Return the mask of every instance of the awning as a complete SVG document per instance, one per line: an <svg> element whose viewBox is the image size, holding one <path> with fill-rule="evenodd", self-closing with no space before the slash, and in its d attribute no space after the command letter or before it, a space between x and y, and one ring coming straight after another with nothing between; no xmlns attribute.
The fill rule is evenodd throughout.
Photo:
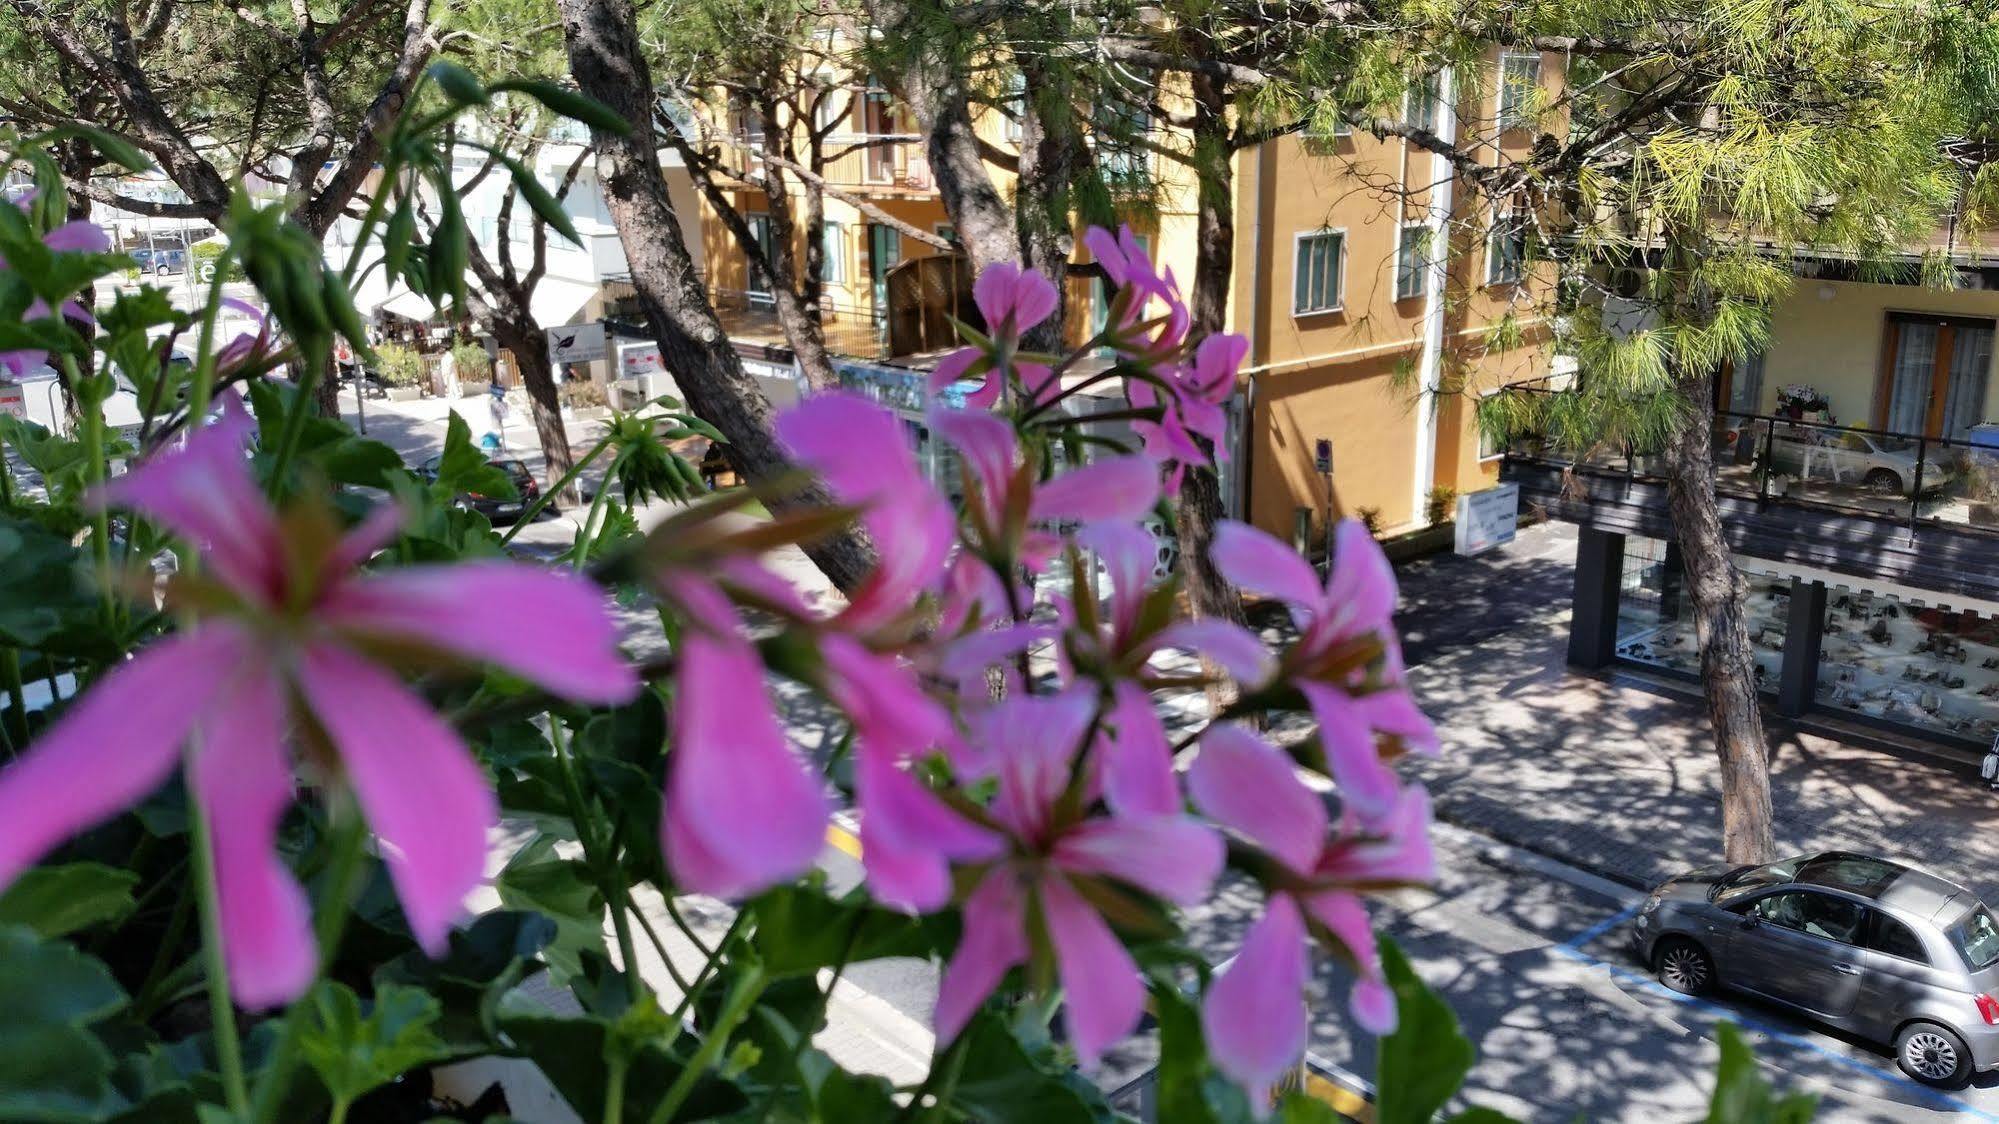
<svg viewBox="0 0 1999 1124"><path fill-rule="evenodd" d="M427 322L436 315L436 309L430 299L404 287L399 286L373 307L374 311L390 313L421 323Z"/></svg>
<svg viewBox="0 0 1999 1124"><path fill-rule="evenodd" d="M600 289L596 284L544 277L537 284L530 298L530 310L536 322L545 329L572 323Z"/></svg>

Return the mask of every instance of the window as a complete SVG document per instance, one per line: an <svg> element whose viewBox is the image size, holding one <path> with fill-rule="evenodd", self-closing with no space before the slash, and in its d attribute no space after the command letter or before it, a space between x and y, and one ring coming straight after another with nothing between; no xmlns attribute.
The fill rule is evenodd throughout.
<svg viewBox="0 0 1999 1124"><path fill-rule="evenodd" d="M753 237L760 249L765 260L769 259L775 250L768 216L764 214L749 215L747 222ZM747 295L754 301L769 302L774 299L770 280L752 260L748 266Z"/></svg>
<svg viewBox="0 0 1999 1124"><path fill-rule="evenodd" d="M1921 942L1908 927L1877 910L1870 910L1865 946L1872 950L1921 964L1929 964L1929 958Z"/></svg>
<svg viewBox="0 0 1999 1124"><path fill-rule="evenodd" d="M1094 116L1095 151L1101 173L1112 186L1131 186L1144 180L1150 170L1150 154L1145 145L1152 124L1147 104L1136 95L1120 95L1112 90L1099 103Z"/></svg>
<svg viewBox="0 0 1999 1124"><path fill-rule="evenodd" d="M957 243L957 238L954 223L937 223L933 229L937 235L948 242Z"/></svg>
<svg viewBox="0 0 1999 1124"><path fill-rule="evenodd" d="M1948 929L1951 939L1968 965L1974 970L1981 970L1999 961L1999 923L1982 903Z"/></svg>
<svg viewBox="0 0 1999 1124"><path fill-rule="evenodd" d="M1411 83L1404 95L1403 110L1404 124L1434 133L1438 126L1441 104L1441 74L1432 72L1417 79Z"/></svg>
<svg viewBox="0 0 1999 1124"><path fill-rule="evenodd" d="M847 264L843 231L840 223L826 220L822 225L822 280L827 284L842 285L847 282Z"/></svg>
<svg viewBox="0 0 1999 1124"><path fill-rule="evenodd" d="M1488 236L1486 250L1486 284L1491 285L1515 284L1522 280L1526 255L1527 224L1523 218L1509 214L1495 218Z"/></svg>
<svg viewBox="0 0 1999 1124"><path fill-rule="evenodd" d="M1482 462L1495 460L1504 456L1507 450L1501 434L1484 424L1477 424L1477 459ZM1488 397L1499 392L1494 390L1483 392L1482 397ZM1475 423L1479 421L1475 412L1474 419Z"/></svg>
<svg viewBox="0 0 1999 1124"><path fill-rule="evenodd" d="M834 88L826 91L819 97L814 108L814 132L828 137L838 135L850 109L851 93L845 89Z"/></svg>
<svg viewBox="0 0 1999 1124"><path fill-rule="evenodd" d="M1867 909L1857 902L1825 894L1803 891L1775 893L1757 901L1752 908L1753 913L1761 922L1847 944L1858 944Z"/></svg>
<svg viewBox="0 0 1999 1124"><path fill-rule="evenodd" d="M1397 252L1395 298L1398 301L1421 297L1426 293L1431 263L1429 245L1432 232L1424 223L1409 223L1400 229Z"/></svg>
<svg viewBox="0 0 1999 1124"><path fill-rule="evenodd" d="M1296 243L1294 266L1294 314L1300 315L1335 310L1341 307L1344 231L1320 231L1298 235Z"/></svg>
<svg viewBox="0 0 1999 1124"><path fill-rule="evenodd" d="M1506 53L1501 60L1498 124L1501 131L1527 127L1533 122L1534 106L1540 85L1541 58L1538 53Z"/></svg>
<svg viewBox="0 0 1999 1124"><path fill-rule="evenodd" d="M1015 72L1007 80L1004 102L1007 114L1005 121L1005 137L1008 142L1017 144L1023 139L1023 129L1021 118L1026 108L1026 81L1023 74Z"/></svg>

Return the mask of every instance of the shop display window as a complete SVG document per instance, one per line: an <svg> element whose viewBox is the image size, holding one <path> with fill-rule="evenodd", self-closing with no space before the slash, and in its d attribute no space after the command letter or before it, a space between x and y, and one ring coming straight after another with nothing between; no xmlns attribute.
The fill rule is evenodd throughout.
<svg viewBox="0 0 1999 1124"><path fill-rule="evenodd" d="M1699 657L1692 615L1676 553L1660 540L1631 536L1626 540L1618 607L1617 655L1625 660L1690 675L1699 673ZM1758 690L1775 695L1780 678L1791 589L1790 580L1746 573L1749 590L1746 614L1755 660Z"/></svg>
<svg viewBox="0 0 1999 1124"><path fill-rule="evenodd" d="M1888 595L1837 589L1829 590L1816 692L1820 706L1981 742L1989 742L1999 730L1999 621L1973 614L1919 606Z"/></svg>

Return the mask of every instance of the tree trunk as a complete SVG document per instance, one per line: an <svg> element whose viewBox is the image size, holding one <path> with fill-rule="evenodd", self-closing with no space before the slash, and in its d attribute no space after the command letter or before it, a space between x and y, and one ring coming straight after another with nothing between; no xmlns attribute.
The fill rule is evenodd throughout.
<svg viewBox="0 0 1999 1124"><path fill-rule="evenodd" d="M1197 164L1197 252L1190 310L1190 338L1196 341L1224 329L1233 267L1234 231L1232 169L1229 160L1227 107L1224 94L1213 79L1196 75L1193 84L1195 95L1194 141ZM1225 511L1217 473L1199 469L1184 474L1175 515L1185 583L1195 615L1247 623L1239 594L1213 564L1209 556L1215 528ZM1245 416L1239 424L1252 424Z"/></svg>
<svg viewBox="0 0 1999 1124"><path fill-rule="evenodd" d="M1068 81L1032 47L1020 47L1014 53L1029 92L1023 99L1019 167L1015 200L1016 228L1022 266L1041 272L1055 284L1058 299L1054 313L1023 339L1026 349L1057 354L1063 350L1067 300L1066 270L1073 243L1070 185L1076 176L1079 139L1073 113L1042 113L1043 106L1069 106Z"/></svg>
<svg viewBox="0 0 1999 1124"><path fill-rule="evenodd" d="M994 184L983 158L971 117L964 74L951 58L948 46L927 37L935 32L925 28L895 28L895 33L915 36L917 41L908 45L912 58L900 77L901 94L918 122L933 179L975 274L997 262L1020 262L1022 255L1013 212ZM883 4L880 12L890 20L910 21L911 15L899 5Z"/></svg>
<svg viewBox="0 0 1999 1124"><path fill-rule="evenodd" d="M559 393L547 352L546 336L531 316L515 320L496 317L487 323L498 341L513 354L530 402L531 414L546 463L546 485L552 489L574 466L565 424L561 415ZM568 494L556 498L561 502L572 504L579 502L573 484Z"/></svg>
<svg viewBox="0 0 1999 1124"><path fill-rule="evenodd" d="M631 275L666 366L686 394L691 409L729 438L724 450L734 468L749 480L764 482L788 473L791 468L771 430L772 406L746 371L721 327L683 239L659 165L650 122L656 102L650 74L639 49L631 0L558 0L572 73L584 93L609 107L634 127L624 135L593 129L600 182L627 257ZM858 534L851 532L807 546L806 553L841 590L855 590L873 566L873 552ZM774 510L827 502L824 492L814 486L772 500Z"/></svg>
<svg viewBox="0 0 1999 1124"><path fill-rule="evenodd" d="M1681 379L1688 406L1667 447L1669 496L1675 533L1685 564L1685 590L1694 618L1703 685L1721 767L1724 859L1732 863L1763 863L1774 857L1767 742L1755 682L1753 649L1744 614L1746 586L1734 564L1723 531L1715 491L1712 433L1712 375Z"/></svg>

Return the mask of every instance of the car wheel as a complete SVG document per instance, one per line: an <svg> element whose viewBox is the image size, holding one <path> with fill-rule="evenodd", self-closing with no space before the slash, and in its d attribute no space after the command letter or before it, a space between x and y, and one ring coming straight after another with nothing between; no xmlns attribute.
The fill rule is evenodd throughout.
<svg viewBox="0 0 1999 1124"><path fill-rule="evenodd" d="M1703 948L1693 941L1682 937L1667 937L1660 942L1655 953L1655 967L1659 982L1670 989L1683 994L1697 996L1709 993L1714 988L1716 973L1712 960Z"/></svg>
<svg viewBox="0 0 1999 1124"><path fill-rule="evenodd" d="M1891 469L1877 468L1868 472L1864 478L1864 484L1867 489L1877 494L1886 495L1900 495L1904 493L1903 483L1900 475Z"/></svg>
<svg viewBox="0 0 1999 1124"><path fill-rule="evenodd" d="M1925 1084L1941 1087L1959 1087L1970 1077L1972 1060L1965 1041L1954 1032L1935 1023L1915 1022L1903 1028L1896 1037L1896 1054L1899 1067L1910 1077Z"/></svg>

